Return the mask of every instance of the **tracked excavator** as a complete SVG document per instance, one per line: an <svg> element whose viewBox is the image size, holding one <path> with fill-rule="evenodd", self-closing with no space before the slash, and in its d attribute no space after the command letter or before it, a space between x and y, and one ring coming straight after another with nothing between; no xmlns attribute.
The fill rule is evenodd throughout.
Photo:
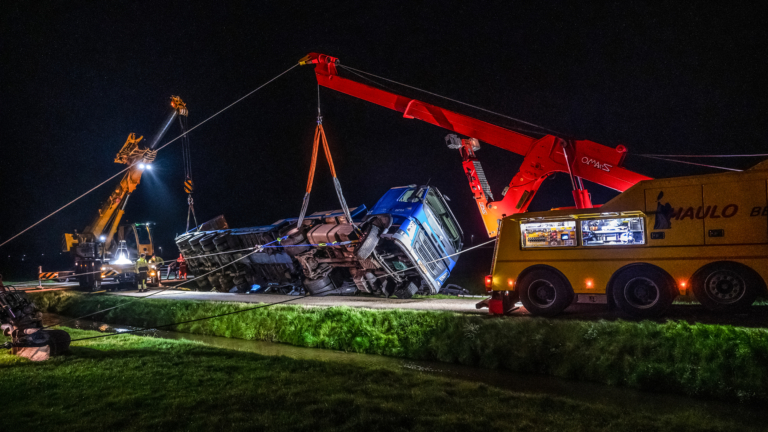
<svg viewBox="0 0 768 432"><path fill-rule="evenodd" d="M100 288L103 272L108 272L117 282L128 284L133 283L135 278L132 258L141 253L154 254L152 223L121 224L129 198L139 184L144 172L152 169L152 163L155 159L158 146L174 121L188 115L187 107L180 97L172 96L170 100L170 109L155 135L149 140L143 140L143 136L136 137L135 133L130 134L115 159L115 163L126 164L129 168L106 200L102 205L94 219L83 231L64 234L62 244L63 251L71 254L74 259L75 273L81 289L92 291ZM186 130L184 121L179 121L183 134Z"/></svg>

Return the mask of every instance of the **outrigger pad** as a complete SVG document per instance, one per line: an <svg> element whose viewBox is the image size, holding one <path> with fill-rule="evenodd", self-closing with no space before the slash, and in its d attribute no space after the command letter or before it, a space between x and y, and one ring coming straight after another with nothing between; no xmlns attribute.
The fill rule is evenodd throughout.
<svg viewBox="0 0 768 432"><path fill-rule="evenodd" d="M62 330L40 330L39 333L45 333L39 341L31 340L32 338L22 340L21 344L26 344L31 346L17 346L12 348L12 354L26 358L32 361L43 361L47 360L52 356L60 355L66 353L69 349L71 338L67 332ZM38 335L38 332L33 333Z"/></svg>
<svg viewBox="0 0 768 432"><path fill-rule="evenodd" d="M50 357L50 346L46 345L39 347L16 347L12 348L12 354L23 357L35 362L48 360Z"/></svg>

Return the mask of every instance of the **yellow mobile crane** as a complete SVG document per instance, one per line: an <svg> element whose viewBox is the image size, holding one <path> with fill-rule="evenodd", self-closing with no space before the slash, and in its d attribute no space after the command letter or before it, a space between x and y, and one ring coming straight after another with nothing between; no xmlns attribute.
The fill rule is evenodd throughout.
<svg viewBox="0 0 768 432"><path fill-rule="evenodd" d="M171 109L152 140L147 144L142 143L143 136L136 138L136 133L130 133L124 145L115 158L115 163L127 164L129 168L91 223L81 233L64 234L62 246L64 252L69 252L74 256L75 270L81 289L96 290L101 284L103 266L110 263L109 268L119 273L116 278L120 282L133 282L135 276L127 242L135 240L137 253L154 254L152 239L152 223L133 224L120 226L128 200L140 182L143 172L152 168L152 163L156 156L158 145L176 118L181 119L189 114L185 104L178 96L172 96L170 105ZM183 134L186 122L180 121Z"/></svg>

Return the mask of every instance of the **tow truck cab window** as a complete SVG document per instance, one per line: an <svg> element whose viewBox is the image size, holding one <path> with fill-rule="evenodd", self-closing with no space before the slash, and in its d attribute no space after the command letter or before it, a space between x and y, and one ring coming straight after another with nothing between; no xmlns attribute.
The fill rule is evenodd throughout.
<svg viewBox="0 0 768 432"><path fill-rule="evenodd" d="M551 222L520 222L522 245L525 248L556 247L571 247L577 245L576 236L576 221L553 221Z"/></svg>
<svg viewBox="0 0 768 432"><path fill-rule="evenodd" d="M645 235L643 217L623 217L621 218L581 220L582 241L582 245L587 246L612 245L645 244Z"/></svg>
<svg viewBox="0 0 768 432"><path fill-rule="evenodd" d="M425 198L425 204L431 209L438 219L450 241L454 248L458 248L460 241L460 233L451 213L441 198L431 189L429 189Z"/></svg>

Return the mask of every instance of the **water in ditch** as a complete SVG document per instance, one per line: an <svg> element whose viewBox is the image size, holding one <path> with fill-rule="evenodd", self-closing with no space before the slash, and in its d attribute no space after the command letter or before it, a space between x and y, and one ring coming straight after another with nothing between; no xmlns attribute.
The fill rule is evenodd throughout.
<svg viewBox="0 0 768 432"><path fill-rule="evenodd" d="M283 356L295 359L331 362L363 367L396 370L409 370L454 379L483 383L487 385L520 393L553 396L601 405L615 406L640 412L657 413L668 413L686 411L697 412L725 420L739 419L749 424L768 424L768 412L761 406L691 398L683 396L646 392L591 383L538 375L531 375L452 364L428 361L420 361L389 357L312 348L298 347L284 344L157 330L149 330L144 334L155 337L196 341L218 348L249 352L267 356ZM105 330L112 332L123 332L137 328L80 319L74 321L52 314L44 314L45 325L55 325L67 320L66 326L86 330Z"/></svg>

